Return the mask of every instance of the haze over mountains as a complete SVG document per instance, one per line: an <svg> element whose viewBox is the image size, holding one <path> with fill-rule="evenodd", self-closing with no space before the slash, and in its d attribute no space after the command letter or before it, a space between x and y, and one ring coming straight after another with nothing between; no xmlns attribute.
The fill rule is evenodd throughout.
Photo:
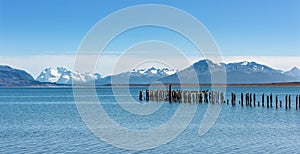
<svg viewBox="0 0 300 154"><path fill-rule="evenodd" d="M90 85L94 83L97 85L124 84L149 84L154 82L171 83L193 83L208 84L212 82L212 76L222 76L226 75L226 80L223 82L234 84L264 83L291 82L300 82L300 70L295 67L288 71L277 70L267 66L253 62L246 62L230 63L226 64L222 63L214 63L209 60L201 60L187 68L179 71L166 68L158 69L153 67L148 69L135 69L129 72L125 72L111 76L103 77L98 73L87 73L75 72L69 69L62 67L53 68L49 67L42 70L39 76L34 80L32 76L24 71L12 68L8 66L0 66L0 86L13 86L50 85L72 85L70 84L79 85Z"/></svg>

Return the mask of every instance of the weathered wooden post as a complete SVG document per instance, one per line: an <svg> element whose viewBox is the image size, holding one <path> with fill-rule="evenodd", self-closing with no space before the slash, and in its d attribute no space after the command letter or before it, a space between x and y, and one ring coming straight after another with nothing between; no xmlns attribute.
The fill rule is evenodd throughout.
<svg viewBox="0 0 300 154"><path fill-rule="evenodd" d="M152 102L153 95L152 90L149 91L150 95L150 99Z"/></svg>
<svg viewBox="0 0 300 154"><path fill-rule="evenodd" d="M220 94L218 90L216 93L216 103L218 103L219 105L220 101Z"/></svg>
<svg viewBox="0 0 300 154"><path fill-rule="evenodd" d="M280 99L280 109L282 106L282 101Z"/></svg>
<svg viewBox="0 0 300 154"><path fill-rule="evenodd" d="M269 108L269 96L267 94L267 108Z"/></svg>
<svg viewBox="0 0 300 154"><path fill-rule="evenodd" d="M169 95L168 101L169 99L169 103L172 103L172 84L170 84L169 87L169 94L168 97Z"/></svg>
<svg viewBox="0 0 300 154"><path fill-rule="evenodd" d="M276 108L278 108L278 95L277 94L275 99L276 101Z"/></svg>
<svg viewBox="0 0 300 154"><path fill-rule="evenodd" d="M243 93L241 93L241 106L243 106L243 100L244 102L243 97Z"/></svg>
<svg viewBox="0 0 300 154"><path fill-rule="evenodd" d="M286 106L286 110L288 107L288 96L286 94L285 98Z"/></svg>
<svg viewBox="0 0 300 154"><path fill-rule="evenodd" d="M253 105L256 106L256 94L254 92L253 97Z"/></svg>
<svg viewBox="0 0 300 154"><path fill-rule="evenodd" d="M298 94L296 97L296 110L298 110Z"/></svg>
<svg viewBox="0 0 300 154"><path fill-rule="evenodd" d="M289 95L289 108L291 108L291 95Z"/></svg>
<svg viewBox="0 0 300 154"><path fill-rule="evenodd" d="M188 103L191 103L191 92L188 92Z"/></svg>
<svg viewBox="0 0 300 154"><path fill-rule="evenodd" d="M233 107L233 97L234 97L232 92L231 95L231 104Z"/></svg>
<svg viewBox="0 0 300 154"><path fill-rule="evenodd" d="M139 94L139 100L142 101L143 99L143 93L140 89Z"/></svg>
<svg viewBox="0 0 300 154"><path fill-rule="evenodd" d="M252 93L250 93L250 103L249 104L251 108L252 105Z"/></svg>
<svg viewBox="0 0 300 154"><path fill-rule="evenodd" d="M214 92L212 90L210 93L210 103L214 103Z"/></svg>
<svg viewBox="0 0 300 154"><path fill-rule="evenodd" d="M252 93L250 93L250 108L252 105Z"/></svg>
<svg viewBox="0 0 300 154"><path fill-rule="evenodd" d="M185 90L183 93L184 99L184 103L188 102L187 101L187 92Z"/></svg>
<svg viewBox="0 0 300 154"><path fill-rule="evenodd" d="M264 107L264 92L262 95L262 107Z"/></svg>
<svg viewBox="0 0 300 154"><path fill-rule="evenodd" d="M235 93L232 93L232 106L235 106L236 102L236 97Z"/></svg>
<svg viewBox="0 0 300 154"><path fill-rule="evenodd" d="M192 94L192 102L195 103L196 101L196 93L194 91Z"/></svg>
<svg viewBox="0 0 300 154"><path fill-rule="evenodd" d="M200 92L200 103L204 102L203 101L202 92Z"/></svg>
<svg viewBox="0 0 300 154"><path fill-rule="evenodd" d="M298 95L298 108L300 108L300 95Z"/></svg>
<svg viewBox="0 0 300 154"><path fill-rule="evenodd" d="M205 92L204 95L205 96L204 101L206 103L208 103L208 92Z"/></svg>
<svg viewBox="0 0 300 154"><path fill-rule="evenodd" d="M245 96L246 102L246 106L250 105L248 104L249 102L248 94L247 92Z"/></svg>
<svg viewBox="0 0 300 154"><path fill-rule="evenodd" d="M224 92L222 92L221 95L221 103L224 103Z"/></svg>
<svg viewBox="0 0 300 154"><path fill-rule="evenodd" d="M236 94L234 92L234 103L236 106Z"/></svg>
<svg viewBox="0 0 300 154"><path fill-rule="evenodd" d="M209 95L209 103L212 103L212 92L210 90Z"/></svg>
<svg viewBox="0 0 300 154"><path fill-rule="evenodd" d="M153 101L154 101L154 91L152 89L150 92L150 100Z"/></svg>
<svg viewBox="0 0 300 154"><path fill-rule="evenodd" d="M272 109L272 92L270 95L270 106Z"/></svg>
<svg viewBox="0 0 300 154"><path fill-rule="evenodd" d="M146 101L149 101L149 90L146 90Z"/></svg>
<svg viewBox="0 0 300 154"><path fill-rule="evenodd" d="M180 89L179 94L179 101L180 99L179 103L183 102L182 101L182 91Z"/></svg>

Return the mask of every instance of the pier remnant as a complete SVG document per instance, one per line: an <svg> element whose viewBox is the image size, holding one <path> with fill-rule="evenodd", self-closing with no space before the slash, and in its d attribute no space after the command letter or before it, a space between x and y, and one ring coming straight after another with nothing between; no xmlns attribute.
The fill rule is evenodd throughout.
<svg viewBox="0 0 300 154"><path fill-rule="evenodd" d="M143 92L141 91L139 91L139 100L142 101L143 99Z"/></svg>
<svg viewBox="0 0 300 154"><path fill-rule="evenodd" d="M262 107L264 107L264 92L262 95Z"/></svg>
<svg viewBox="0 0 300 154"><path fill-rule="evenodd" d="M172 103L172 84L170 84L169 87L169 94L168 97L169 95L168 101L169 99L169 103Z"/></svg>

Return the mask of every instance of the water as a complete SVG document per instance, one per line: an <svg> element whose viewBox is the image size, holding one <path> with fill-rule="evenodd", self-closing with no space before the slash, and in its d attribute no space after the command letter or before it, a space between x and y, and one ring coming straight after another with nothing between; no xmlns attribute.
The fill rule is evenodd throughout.
<svg viewBox="0 0 300 154"><path fill-rule="evenodd" d="M229 98L230 92L237 92L237 99L240 100L239 92L252 92L257 94L257 100L261 101L261 93L268 95L271 91L273 95L273 108L261 107L254 107L223 105L222 110L216 122L210 130L203 136L198 135L199 127L207 108L207 104L199 104L195 116L187 128L176 138L168 143L152 149L141 151L127 150L115 147L101 140L90 131L81 119L74 101L72 89L65 88L18 88L0 89L0 153L175 153L194 153L198 152L213 153L229 152L240 153L244 152L249 153L300 153L300 111L295 110L295 96L300 93L300 87L227 87L227 98ZM159 126L166 122L175 112L179 105L188 105L196 108L197 104L177 104L161 103L162 107L151 115L143 116L132 114L121 108L116 101L112 90L108 87L103 87L96 90L101 101L101 104L110 117L123 126L132 129L151 129ZM292 102L292 108L287 110L283 108L276 109L274 104L276 94L284 103L284 97L286 93L291 94ZM144 87L131 87L130 91L134 98L137 99L138 91ZM84 93L79 96L89 101L90 93ZM128 96L124 95L121 103L131 103L130 101L126 101ZM121 91L127 89L127 87L117 88Z"/></svg>

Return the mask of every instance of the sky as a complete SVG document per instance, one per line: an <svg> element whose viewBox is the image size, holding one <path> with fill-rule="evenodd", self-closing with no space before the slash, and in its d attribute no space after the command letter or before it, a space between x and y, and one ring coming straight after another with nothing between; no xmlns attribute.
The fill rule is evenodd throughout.
<svg viewBox="0 0 300 154"><path fill-rule="evenodd" d="M118 10L137 5L148 4L159 4L171 6L179 9L193 16L203 24L214 38L220 50L225 62L229 62L249 60L255 61L272 66L278 69L286 70L290 69L294 66L300 67L300 0L263 0L244 1L236 0L230 0L222 1L212 0L202 1L198 0L182 1L177 0L173 1L144 0L118 1L99 0L84 1L79 0L75 1L67 0L28 0L24 1L14 0L0 0L0 64L9 65L18 68L24 69L36 77L42 69L49 66L54 67L61 66L65 66L72 69L77 51L82 41L90 29L98 22ZM201 55L195 54L197 49L185 38L173 31L159 27L144 26L126 31L114 39L107 47L102 57L98 59L98 65L95 71L99 72L104 75L108 75L114 73L112 70L122 55L124 56L124 51L141 42L149 40L160 40L168 43L180 50L187 56L191 63L201 59ZM173 55L173 59L169 61L175 69L181 69L190 64L174 65L179 63L177 58ZM130 63L133 57L127 54L125 59ZM148 55L139 58L142 59L147 59ZM169 54L167 58L172 58L173 54ZM124 68L125 71L131 68ZM129 66L138 66L138 64ZM164 61L163 57L160 61ZM117 25L121 23L114 23Z"/></svg>

